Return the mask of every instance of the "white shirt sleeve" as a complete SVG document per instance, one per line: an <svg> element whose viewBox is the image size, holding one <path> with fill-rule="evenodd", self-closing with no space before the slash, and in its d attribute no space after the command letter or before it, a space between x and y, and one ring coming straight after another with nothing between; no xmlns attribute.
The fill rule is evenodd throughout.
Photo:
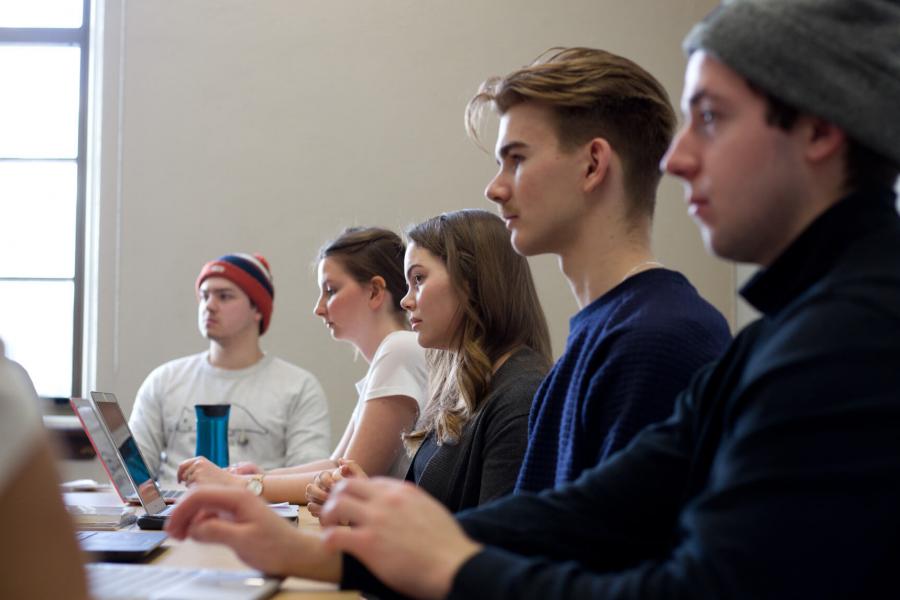
<svg viewBox="0 0 900 600"><path fill-rule="evenodd" d="M359 401L352 417L358 427L361 412L360 407L362 403L378 398L397 396L404 396L412 398L416 401L420 416L428 399L428 370L424 349L418 345L416 334L406 331L399 331L391 334L384 340L376 352L366 377L358 383ZM405 451L401 451L387 475L401 479L406 473L411 459Z"/></svg>
<svg viewBox="0 0 900 600"><path fill-rule="evenodd" d="M418 345L415 334L408 332L397 332L386 338L373 360L365 380L365 386L361 396L361 401L390 396L407 396L413 398L417 403L421 412L427 400L427 376L428 372L424 349Z"/></svg>

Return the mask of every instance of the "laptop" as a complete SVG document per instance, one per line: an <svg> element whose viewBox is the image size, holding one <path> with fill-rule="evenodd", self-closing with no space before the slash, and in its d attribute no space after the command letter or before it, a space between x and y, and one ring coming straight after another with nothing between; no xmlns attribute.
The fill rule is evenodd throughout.
<svg viewBox="0 0 900 600"><path fill-rule="evenodd" d="M85 566L91 597L102 600L125 599L159 599L176 600L180 599L239 600L251 600L267 598L277 592L280 583L279 579L266 577L257 571L231 571L208 569L175 568L150 565L130 565L103 563L95 563Z"/></svg>
<svg viewBox="0 0 900 600"><path fill-rule="evenodd" d="M73 411L79 420L110 480L123 502L140 505L140 500L128 475L125 464L121 460L116 446L108 433L90 400L81 398L71 398L70 403ZM103 404L115 427L109 429L120 428L122 423L127 424L115 398L111 393L113 404ZM183 490L160 490L165 503L173 503L183 494ZM131 454L135 456L134 461L139 461L136 467L144 472L150 472L139 451Z"/></svg>
<svg viewBox="0 0 900 600"><path fill-rule="evenodd" d="M83 551L92 554L91 558L95 560L127 562L140 560L148 556L158 548L168 536L162 532L114 531L96 531L82 530L76 532L76 538Z"/></svg>
<svg viewBox="0 0 900 600"><path fill-rule="evenodd" d="M148 516L166 516L172 507L168 507L156 482L151 475L114 394L91 391L91 403L98 421L115 451L119 468L124 471L137 498Z"/></svg>

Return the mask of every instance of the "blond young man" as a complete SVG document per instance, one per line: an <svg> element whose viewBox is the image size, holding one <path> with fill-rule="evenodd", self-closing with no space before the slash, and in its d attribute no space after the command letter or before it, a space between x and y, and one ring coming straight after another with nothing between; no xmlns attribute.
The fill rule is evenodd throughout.
<svg viewBox="0 0 900 600"><path fill-rule="evenodd" d="M628 448L567 486L536 495L513 496L452 517L420 491L385 480L343 481L324 508L322 523L351 522L353 527L328 529L324 541L292 531L246 494L210 491L189 499L177 510L169 529L174 535L221 541L242 549L244 560L269 570L333 580L390 595L358 570L360 561L395 591L422 598L879 598L896 585L897 531L900 527L900 368L900 222L892 189L900 169L900 123L894 117L900 84L900 3L883 0L731 0L691 31L684 45L690 56L682 104L686 122L664 161L667 170L685 180L688 205L710 250L721 256L757 263L764 268L741 292L763 312L763 318L743 330L720 360L699 372L679 398L672 418L639 434ZM243 543L270 539L283 553L264 553ZM238 522L202 519L210 508L226 510ZM341 562L335 551L353 554Z"/></svg>
<svg viewBox="0 0 900 600"><path fill-rule="evenodd" d="M506 221L515 250L526 256L549 253L557 256L580 309L571 319L566 348L536 394L529 420L529 442L515 491L541 491L575 480L584 470L604 462L627 445L642 428L670 417L676 395L685 387L694 371L718 357L731 339L726 321L680 273L664 268L651 251L651 231L657 188L662 175L658 165L674 133L675 117L664 88L651 74L630 60L602 50L587 48L553 49L525 68L486 81L467 107L467 127L476 140L483 110L494 107L501 117L495 155L500 169L484 191Z"/></svg>

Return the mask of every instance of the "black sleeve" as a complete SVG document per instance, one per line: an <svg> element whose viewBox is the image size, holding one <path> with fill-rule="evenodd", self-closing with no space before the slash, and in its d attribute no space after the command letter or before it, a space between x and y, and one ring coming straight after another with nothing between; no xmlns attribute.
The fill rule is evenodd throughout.
<svg viewBox="0 0 900 600"><path fill-rule="evenodd" d="M339 587L343 590L355 590L363 592L365 596L370 596L385 600L395 598L408 598L396 592L384 584L367 569L363 564L350 554L344 553L342 557L342 575Z"/></svg>

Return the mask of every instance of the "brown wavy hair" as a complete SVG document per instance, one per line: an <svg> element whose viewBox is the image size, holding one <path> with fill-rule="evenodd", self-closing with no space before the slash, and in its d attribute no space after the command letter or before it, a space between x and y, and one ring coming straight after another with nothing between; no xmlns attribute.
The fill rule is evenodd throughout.
<svg viewBox="0 0 900 600"><path fill-rule="evenodd" d="M652 216L655 204L656 191L662 175L659 164L673 137L677 120L667 93L658 80L637 64L623 57L598 49L575 47L571 48L550 48L529 65L502 77L492 77L483 82L466 107L465 122L467 133L480 145L478 133L485 107L494 107L501 116L512 107L523 102L533 102L549 107L556 117L555 126L561 149L568 151L597 137L606 139L622 161L625 187L630 202L629 213L630 217Z"/></svg>
<svg viewBox="0 0 900 600"><path fill-rule="evenodd" d="M479 408L490 386L493 366L503 356L522 347L532 348L545 359L547 369L552 361L549 332L527 261L512 249L509 233L499 217L489 211L469 209L442 214L410 228L406 233L409 242L427 250L442 261L460 301L461 323L449 350L432 350L428 352L430 371L430 400L415 430L404 438L409 442L417 442L433 431L439 444L458 440L463 427Z"/></svg>
<svg viewBox="0 0 900 600"><path fill-rule="evenodd" d="M362 285L370 283L373 277L380 276L385 280L385 286L392 298L392 307L402 320L404 310L399 304L406 292L406 282L403 269L405 245L399 235L390 230L377 227L351 227L345 229L334 239L326 243L320 248L317 258L317 263L326 258L338 260L347 273L358 283Z"/></svg>

